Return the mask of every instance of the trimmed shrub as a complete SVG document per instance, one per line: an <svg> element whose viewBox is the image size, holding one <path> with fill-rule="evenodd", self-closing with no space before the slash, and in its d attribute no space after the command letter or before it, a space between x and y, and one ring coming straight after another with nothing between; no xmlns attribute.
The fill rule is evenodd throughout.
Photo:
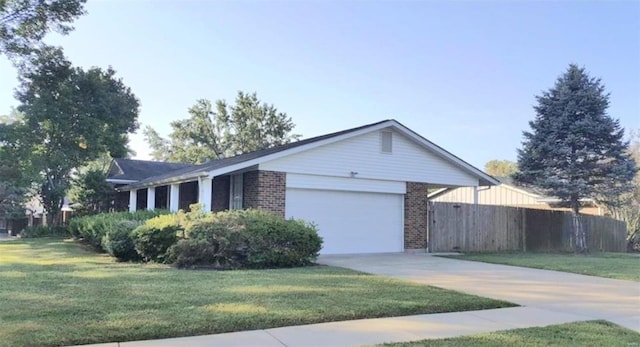
<svg viewBox="0 0 640 347"><path fill-rule="evenodd" d="M141 256L144 261L154 261L163 262L168 248L175 244L178 240L177 233L180 229L180 226L172 223L161 223L157 221L149 220L144 224L139 226L133 231L132 235L137 253Z"/></svg>
<svg viewBox="0 0 640 347"><path fill-rule="evenodd" d="M318 236L316 228L312 225L300 220L287 220L272 214L257 210L219 212L192 224L184 233L186 239L180 241L168 250L167 261L181 267L200 265L206 265L225 268L268 268L302 266L311 264L317 256L322 244L322 239Z"/></svg>
<svg viewBox="0 0 640 347"><path fill-rule="evenodd" d="M142 222L157 216L168 213L167 211L159 210L148 211L148 209L134 212L119 212L105 213L89 216L72 218L69 223L68 229L71 235L77 238L81 238L86 242L98 249L103 249L102 245L102 241L107 232L113 228L115 223L122 221L137 221Z"/></svg>
<svg viewBox="0 0 640 347"><path fill-rule="evenodd" d="M220 262L221 255L218 249L216 249L215 245L205 239L181 239L167 250L166 262L173 264L179 267L188 267L196 265L212 266L217 267L223 267L224 261Z"/></svg>
<svg viewBox="0 0 640 347"><path fill-rule="evenodd" d="M132 231L140 225L141 221L123 220L112 223L110 229L107 231L102 240L102 246L105 251L120 261L136 261L141 259L135 248L134 241L132 237Z"/></svg>
<svg viewBox="0 0 640 347"><path fill-rule="evenodd" d="M240 267L246 257L246 238L242 232L244 225L236 213L232 212L223 212L211 215L205 219L192 223L185 232L186 239L181 240L168 250L167 262L175 264L180 267L203 265L226 268Z"/></svg>
<svg viewBox="0 0 640 347"><path fill-rule="evenodd" d="M302 220L286 220L272 214L256 210L250 210L245 213L245 219L248 249L245 263L246 267L255 268L290 267L310 265L315 260L322 246L322 239L318 234L315 226Z"/></svg>
<svg viewBox="0 0 640 347"><path fill-rule="evenodd" d="M60 237L69 236L65 227L61 226L33 226L25 228L18 233L21 238L28 238L51 237Z"/></svg>

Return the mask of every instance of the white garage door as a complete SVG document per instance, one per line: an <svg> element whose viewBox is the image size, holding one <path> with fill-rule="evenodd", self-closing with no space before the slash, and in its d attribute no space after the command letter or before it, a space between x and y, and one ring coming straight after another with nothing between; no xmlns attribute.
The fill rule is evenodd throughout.
<svg viewBox="0 0 640 347"><path fill-rule="evenodd" d="M291 188L287 188L286 195L286 217L299 218L314 222L318 225L319 233L324 239L322 254L372 253L381 252L403 252L403 194L318 190Z"/></svg>

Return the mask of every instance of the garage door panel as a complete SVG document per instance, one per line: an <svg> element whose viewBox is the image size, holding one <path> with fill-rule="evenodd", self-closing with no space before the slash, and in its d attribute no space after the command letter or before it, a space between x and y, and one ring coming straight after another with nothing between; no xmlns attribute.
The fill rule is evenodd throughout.
<svg viewBox="0 0 640 347"><path fill-rule="evenodd" d="M370 253L381 252L398 252L403 250L403 195L397 194L319 190L288 188L286 198L286 218L300 218L317 224L319 233L324 239L322 254Z"/></svg>

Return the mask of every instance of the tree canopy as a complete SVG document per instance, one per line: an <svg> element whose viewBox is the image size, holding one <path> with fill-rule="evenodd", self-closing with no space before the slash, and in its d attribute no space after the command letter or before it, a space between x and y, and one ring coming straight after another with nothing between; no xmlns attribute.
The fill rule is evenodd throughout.
<svg viewBox="0 0 640 347"><path fill-rule="evenodd" d="M34 49L39 48L42 39L50 31L66 34L73 29L72 22L77 18L85 13L84 8L85 0L0 0L0 54L4 54L11 58L17 56L23 56L33 53Z"/></svg>
<svg viewBox="0 0 640 347"><path fill-rule="evenodd" d="M618 121L608 115L609 97L600 79L590 77L584 69L571 64L566 72L559 77L553 87L536 97L538 103L534 108L536 115L534 120L529 123L532 131L525 131L523 145L518 152L518 162L519 172L513 177L521 184L535 186L550 195L558 197L570 206L574 214L574 236L576 252L587 252L586 239L578 216L581 199L608 196L617 196L631 189L631 181L637 170L634 162L627 152L628 142L623 141L624 131Z"/></svg>
<svg viewBox="0 0 640 347"><path fill-rule="evenodd" d="M23 125L23 118L21 114L14 109L10 115L0 117L0 217L10 218L19 217L24 217L24 211L23 204L29 196L29 191L33 177L29 158L24 145L24 140L29 137ZM21 157L26 158L23 160L16 160Z"/></svg>
<svg viewBox="0 0 640 347"><path fill-rule="evenodd" d="M74 215L83 215L100 213L109 211L115 196L115 192L113 186L106 181L111 163L113 159L106 153L104 153L94 160L75 170L71 186L68 193L68 197L73 203L72 207L74 211Z"/></svg>
<svg viewBox="0 0 640 347"><path fill-rule="evenodd" d="M55 217L59 212L62 202L70 183L72 170L81 166L105 153L115 156L125 156L127 152L127 134L136 130L139 105L138 101L130 89L120 79L116 78L114 70L110 68L103 70L95 67L87 70L72 66L59 49L49 47L39 51L34 60L20 72L21 84L16 94L20 104L18 110L24 114L24 121L22 127L26 137L20 145L27 149L21 153L28 153L28 159L40 176L38 192L47 211Z"/></svg>
<svg viewBox="0 0 640 347"><path fill-rule="evenodd" d="M511 176L518 171L518 167L516 163L508 160L490 160L485 165L485 172L492 176L499 177L507 177Z"/></svg>
<svg viewBox="0 0 640 347"><path fill-rule="evenodd" d="M152 128L148 126L144 131L146 139L152 151L151 155L153 159L158 160L178 162L201 163L207 160L214 160L284 144L297 140L300 136L291 133L295 126L290 117L279 111L272 105L260 101L255 93L250 94L242 92L238 92L234 105L228 105L226 101L222 100L215 101L215 110L210 101L203 99L199 100L188 111L190 118L171 122L172 131L168 139L163 138Z"/></svg>

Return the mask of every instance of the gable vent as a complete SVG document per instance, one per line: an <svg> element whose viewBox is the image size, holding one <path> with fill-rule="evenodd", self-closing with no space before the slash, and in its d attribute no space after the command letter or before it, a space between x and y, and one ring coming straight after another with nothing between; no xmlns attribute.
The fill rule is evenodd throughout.
<svg viewBox="0 0 640 347"><path fill-rule="evenodd" d="M381 134L381 152L384 153L392 153L392 132L390 131L382 131Z"/></svg>

